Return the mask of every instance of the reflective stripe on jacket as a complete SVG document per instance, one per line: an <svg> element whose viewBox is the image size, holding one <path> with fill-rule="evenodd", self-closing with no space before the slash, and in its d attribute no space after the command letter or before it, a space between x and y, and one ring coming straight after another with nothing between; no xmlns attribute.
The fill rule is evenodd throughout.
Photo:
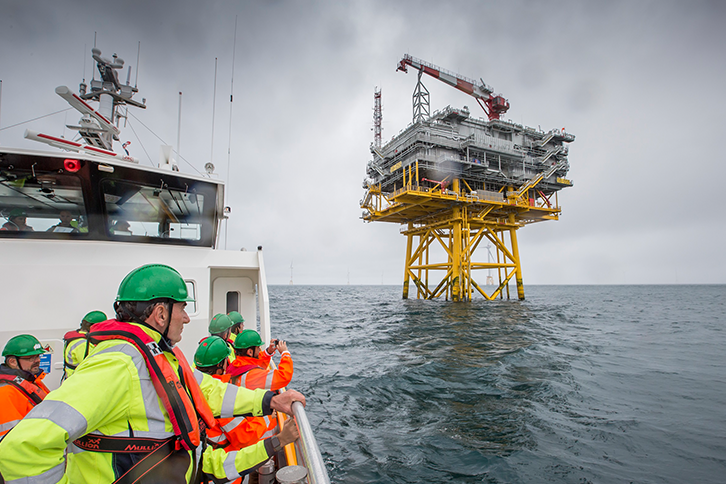
<svg viewBox="0 0 726 484"><path fill-rule="evenodd" d="M200 444L199 416L209 428L216 425L212 412L205 400L189 366L180 350L173 348L171 352L180 363L175 368L166 357L159 344L139 327L131 324L112 320L96 324L88 335L89 341L99 341L121 339L130 343L139 351L144 359L156 391L171 421L174 432L183 448L191 451ZM181 376L185 382L180 381Z"/></svg>
<svg viewBox="0 0 726 484"><path fill-rule="evenodd" d="M39 403L48 395L49 389L42 383L45 373L41 373L32 382L22 377L18 371L0 364L0 440L13 428Z"/></svg>
<svg viewBox="0 0 726 484"><path fill-rule="evenodd" d="M277 369L273 370L264 369L260 366L264 360L257 358L238 356L228 369L226 373L233 375L237 373L235 369L253 365L258 367L245 372L244 380L244 386L249 389L255 389L278 390L286 386L290 383L293 373L293 362L290 353L286 351L281 356L280 362ZM267 353L262 350L261 355ZM269 364L269 358L266 363Z"/></svg>
<svg viewBox="0 0 726 484"><path fill-rule="evenodd" d="M98 484L113 482L130 464L130 459L121 455L83 450L71 443L85 434L162 439L174 436L174 427L155 388L144 358L137 348L124 340L112 339L99 343L73 376L31 411L0 444L0 471L8 483L18 480L24 484L63 482ZM261 391L251 392L218 381L196 370L193 376L215 417L271 414L270 403L273 393ZM189 456L184 479L169 482L192 482L196 461L201 457L203 470L219 479L236 479L243 472L267 460L274 452L271 443L262 442L237 452L226 453L222 449L200 448L190 451L179 451ZM181 363L173 353L163 352L164 357L176 371ZM156 331L134 324L158 343L160 336ZM68 459L64 455L67 447Z"/></svg>
<svg viewBox="0 0 726 484"><path fill-rule="evenodd" d="M280 432L277 423L277 419L270 416L258 417L240 417L229 418L217 418L219 428L207 430L207 438L210 443L216 447L224 448L227 451L241 449L273 436ZM240 385L240 378L227 375L212 375L214 378L226 383L229 382L236 385Z"/></svg>

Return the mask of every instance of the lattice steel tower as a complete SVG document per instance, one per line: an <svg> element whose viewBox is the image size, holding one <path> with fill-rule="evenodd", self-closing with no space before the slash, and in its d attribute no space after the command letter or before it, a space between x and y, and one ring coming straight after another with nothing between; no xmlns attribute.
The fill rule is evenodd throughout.
<svg viewBox="0 0 726 484"><path fill-rule="evenodd" d="M382 134L382 114L381 93L381 89L377 88L374 91L374 117L373 115L374 123L374 146L376 149L380 149L382 144L381 138Z"/></svg>
<svg viewBox="0 0 726 484"><path fill-rule="evenodd" d="M366 193L361 205L364 221L381 221L402 224L401 232L407 237L403 297L408 298L410 280L416 285L417 297L431 299L444 296L455 301L470 300L476 291L489 300L509 294L509 282L515 278L519 300L525 298L516 232L524 225L545 220L557 220L561 211L557 197L558 191L573 184L565 177L569 169L567 144L576 138L561 128L546 132L499 119L509 108L509 102L484 83L474 81L407 55L399 62L398 70L406 72L409 66L418 70L418 80L414 95L414 122L384 146L370 146L373 158L367 165L367 176L363 183ZM489 119L471 118L468 108L457 109L449 107L428 115L428 92L420 80L424 72L474 97ZM475 280L472 273L481 269L496 270L499 282L492 291L485 291ZM473 255L484 239L496 249L496 256L485 254L486 262L477 262Z"/></svg>

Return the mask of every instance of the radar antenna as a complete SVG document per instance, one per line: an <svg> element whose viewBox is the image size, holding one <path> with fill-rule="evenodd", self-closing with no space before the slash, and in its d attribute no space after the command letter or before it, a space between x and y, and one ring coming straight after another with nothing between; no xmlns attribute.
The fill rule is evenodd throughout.
<svg viewBox="0 0 726 484"><path fill-rule="evenodd" d="M124 67L124 60L113 54L112 59L102 57L102 51L94 46L91 50L93 59L96 61L100 79L92 78L90 85L90 91L86 92L87 86L84 80L79 87L79 94L74 93L66 86L56 87L56 93L82 114L78 126L67 125L68 128L77 130L85 142L84 144L27 130L24 137L67 150L76 151L86 151L93 154L138 163L138 159L113 152L113 141L119 141L120 131L118 127L119 118L127 118L128 105L145 109L145 99L140 102L131 99L138 91L137 87L130 85L131 67L129 66L126 83L122 84L119 80L117 71ZM99 105L98 109L94 109L87 101L97 101ZM121 110L126 106L126 112Z"/></svg>

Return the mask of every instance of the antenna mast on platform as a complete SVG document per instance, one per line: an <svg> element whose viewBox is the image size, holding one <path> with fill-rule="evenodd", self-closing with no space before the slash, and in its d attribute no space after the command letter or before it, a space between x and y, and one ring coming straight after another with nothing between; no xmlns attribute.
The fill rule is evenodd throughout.
<svg viewBox="0 0 726 484"><path fill-rule="evenodd" d="M381 89L376 87L374 91L374 117L373 115L374 123L374 146L377 150L381 148L382 126L382 116L381 93Z"/></svg>

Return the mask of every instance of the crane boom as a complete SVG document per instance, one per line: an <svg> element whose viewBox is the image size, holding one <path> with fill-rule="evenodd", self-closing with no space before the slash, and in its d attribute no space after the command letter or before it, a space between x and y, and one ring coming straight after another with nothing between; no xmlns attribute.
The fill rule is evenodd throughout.
<svg viewBox="0 0 726 484"><path fill-rule="evenodd" d="M480 83L455 73L446 70L427 62L405 54L399 63L397 69L404 72L408 72L408 66L425 73L475 98L487 115L490 120L497 119L510 108L509 102L500 95L493 95L493 89L480 80Z"/></svg>

